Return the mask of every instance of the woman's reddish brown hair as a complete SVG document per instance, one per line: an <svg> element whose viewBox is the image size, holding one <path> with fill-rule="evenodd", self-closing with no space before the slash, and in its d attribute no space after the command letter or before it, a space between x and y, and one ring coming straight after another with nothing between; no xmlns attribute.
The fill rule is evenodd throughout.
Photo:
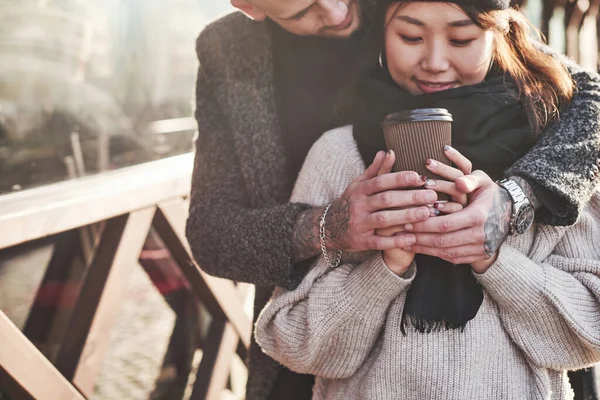
<svg viewBox="0 0 600 400"><path fill-rule="evenodd" d="M535 43L536 38L541 44L542 37L539 31L519 12L513 9L498 11L482 12L472 5L460 6L473 21L483 29L493 31L495 35L494 57L493 61L499 70L508 74L516 84L518 91L517 96L523 101L532 131L537 135L549 124L556 121L559 117L560 108L571 100L575 89L574 83L569 73L564 65L554 57L542 51Z"/></svg>

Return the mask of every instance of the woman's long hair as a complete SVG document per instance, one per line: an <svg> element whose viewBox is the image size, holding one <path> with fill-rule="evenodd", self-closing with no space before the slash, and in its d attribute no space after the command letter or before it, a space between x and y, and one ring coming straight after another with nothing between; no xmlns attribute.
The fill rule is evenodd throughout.
<svg viewBox="0 0 600 400"><path fill-rule="evenodd" d="M493 55L493 61L497 69L510 75L519 92L515 94L523 103L532 131L537 135L549 124L555 122L559 117L560 108L571 100L575 89L573 80L564 65L553 56L544 52L536 45L535 40L541 43L543 35L521 13L513 9L498 11L481 12L478 8L472 5L459 6L481 29L493 31L495 36Z"/></svg>

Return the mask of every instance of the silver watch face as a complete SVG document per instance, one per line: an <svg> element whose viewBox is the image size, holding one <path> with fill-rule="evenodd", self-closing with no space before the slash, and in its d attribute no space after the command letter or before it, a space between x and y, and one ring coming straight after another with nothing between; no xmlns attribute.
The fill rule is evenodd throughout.
<svg viewBox="0 0 600 400"><path fill-rule="evenodd" d="M518 234L522 234L529 230L533 224L535 215L534 209L530 204L519 211L515 223L515 232Z"/></svg>

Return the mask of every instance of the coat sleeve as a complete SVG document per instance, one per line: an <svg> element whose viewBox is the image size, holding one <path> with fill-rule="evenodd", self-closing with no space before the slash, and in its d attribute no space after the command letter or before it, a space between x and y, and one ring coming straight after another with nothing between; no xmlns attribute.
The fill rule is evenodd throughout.
<svg viewBox="0 0 600 400"><path fill-rule="evenodd" d="M403 301L416 272L414 262L402 278L389 271L378 252L361 264L344 264L336 268L330 268L322 257L294 292L278 289L257 320L255 331L256 340L266 354L292 370L331 379L339 379L351 377L369 355L384 325L389 307L393 301Z"/></svg>
<svg viewBox="0 0 600 400"><path fill-rule="evenodd" d="M508 244L502 246L497 262L484 273L478 276L479 281L497 304L505 328L515 342L536 365L552 369L578 369L600 362L600 251L596 242L600 234L600 203L595 201L596 209L590 212L586 210L577 224L566 231L550 255L540 262L535 262ZM542 227L549 235L553 227ZM533 247L540 246L544 243L536 243ZM552 236L545 235L545 240Z"/></svg>
<svg viewBox="0 0 600 400"><path fill-rule="evenodd" d="M568 66L577 88L571 103L561 114L560 120L545 131L534 148L518 161L505 174L509 176L519 176L525 179L531 184L535 194L545 206L535 215L539 222L560 226L571 225L575 222L583 208L591 198L600 181L598 170L600 166L600 79L599 75L582 71L578 66L563 57L563 62Z"/></svg>
<svg viewBox="0 0 600 400"><path fill-rule="evenodd" d="M210 80L206 70L200 65L196 91L196 116L198 128L189 212L186 229L186 234L193 256L203 270L212 275L237 281L247 282L262 286L277 286L293 288L300 282L302 275L300 268L295 268L292 259L292 229L299 214L310 206L301 204L284 204L261 208L253 208L249 202L239 160L236 154L225 111L221 109L211 89ZM215 52L203 54L201 42L206 41L218 41L214 34L210 39L201 35L198 41L198 54L200 61L205 57L219 57Z"/></svg>

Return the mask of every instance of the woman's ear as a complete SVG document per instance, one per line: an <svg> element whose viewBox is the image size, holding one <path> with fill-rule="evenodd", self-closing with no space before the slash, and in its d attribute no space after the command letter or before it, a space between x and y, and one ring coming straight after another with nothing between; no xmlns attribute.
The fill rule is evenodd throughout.
<svg viewBox="0 0 600 400"><path fill-rule="evenodd" d="M245 14L251 18L258 21L262 21L266 18L266 14L261 10L257 7L251 4L245 0L230 0L233 7L237 8Z"/></svg>

